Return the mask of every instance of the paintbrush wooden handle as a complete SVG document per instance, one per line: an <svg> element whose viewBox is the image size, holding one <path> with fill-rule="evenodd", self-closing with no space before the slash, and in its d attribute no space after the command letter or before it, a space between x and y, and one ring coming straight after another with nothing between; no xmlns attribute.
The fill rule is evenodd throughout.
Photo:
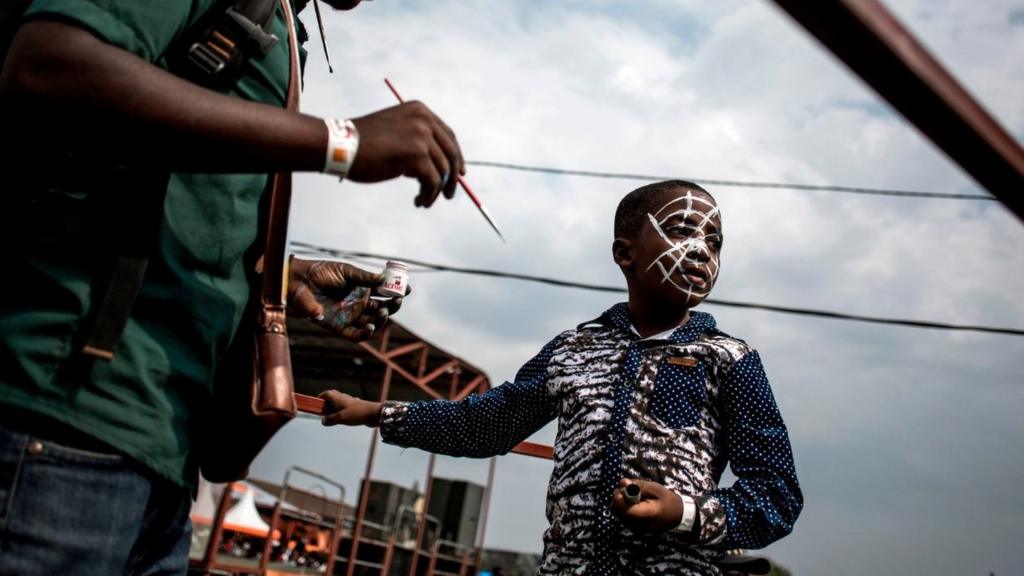
<svg viewBox="0 0 1024 576"><path fill-rule="evenodd" d="M297 410L301 412L317 415L323 415L325 407L325 401L316 397L296 393L294 394Z"/></svg>
<svg viewBox="0 0 1024 576"><path fill-rule="evenodd" d="M506 241L500 229L494 219L483 205L475 193L469 185L463 176L459 174L455 174L458 182L462 187L489 224L503 242ZM396 98L400 104L405 101L389 79L385 78L384 81Z"/></svg>

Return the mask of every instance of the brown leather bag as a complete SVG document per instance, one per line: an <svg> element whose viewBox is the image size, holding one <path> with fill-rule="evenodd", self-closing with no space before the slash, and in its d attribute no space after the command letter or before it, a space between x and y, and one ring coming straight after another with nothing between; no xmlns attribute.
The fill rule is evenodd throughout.
<svg viewBox="0 0 1024 576"><path fill-rule="evenodd" d="M264 257L261 294L258 303L250 308L231 346L219 363L210 404L204 412L201 435L194 444L202 475L211 482L229 482L247 477L250 464L278 430L290 421L296 414L286 317L284 276L287 272L284 256L285 233L290 195L290 175L276 174L274 178L267 231L267 248Z"/></svg>
<svg viewBox="0 0 1024 576"><path fill-rule="evenodd" d="M211 482L236 481L247 476L250 464L278 430L293 418L296 412L286 320L287 277L288 269L286 260L287 228L291 196L291 173L278 173L273 176L265 230L266 236L260 295L256 305L251 307L226 355L220 361L215 379L211 403L205 413L201 435L194 443L202 475ZM294 33L289 33L289 41L292 60L286 108L293 111L298 109L298 56ZM284 2L289 30L294 31L290 7Z"/></svg>

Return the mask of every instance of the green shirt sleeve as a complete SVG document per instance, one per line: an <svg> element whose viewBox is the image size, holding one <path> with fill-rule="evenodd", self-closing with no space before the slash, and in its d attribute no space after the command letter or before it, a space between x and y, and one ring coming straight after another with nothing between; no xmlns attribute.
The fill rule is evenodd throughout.
<svg viewBox="0 0 1024 576"><path fill-rule="evenodd" d="M108 43L130 52L150 62L156 63L180 33L184 30L211 4L211 0L35 0L26 12L25 17L33 19L55 19L69 21L90 31Z"/></svg>

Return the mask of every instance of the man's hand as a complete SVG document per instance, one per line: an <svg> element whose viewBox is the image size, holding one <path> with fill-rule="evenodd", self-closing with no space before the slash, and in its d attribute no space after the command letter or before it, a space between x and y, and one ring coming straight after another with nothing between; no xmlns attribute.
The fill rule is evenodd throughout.
<svg viewBox="0 0 1024 576"><path fill-rule="evenodd" d="M620 488L614 493L611 505L612 512L619 518L622 523L632 530L642 532L662 532L670 530L678 526L682 518L683 510L683 503L678 495L660 484L650 481L621 479ZM641 489L641 501L632 505L624 499L623 489L630 484L638 484Z"/></svg>
<svg viewBox="0 0 1024 576"><path fill-rule="evenodd" d="M372 336L375 330L382 327L391 315L398 311L402 303L402 297L383 301L370 298L372 291L383 283L383 275L366 271L348 264L330 261L311 261L292 258L289 269L288 304L293 311L314 321L346 339L356 342L364 340Z"/></svg>
<svg viewBox="0 0 1024 576"><path fill-rule="evenodd" d="M430 207L442 190L448 199L454 196L458 175L466 173L460 147L452 130L421 102L412 101L352 120L359 132L360 141L358 151L347 178L359 182L377 182L401 176L416 178L420 183L420 192L415 199L416 206Z"/></svg>
<svg viewBox="0 0 1024 576"><path fill-rule="evenodd" d="M325 401L324 415L322 419L323 426L328 426L342 424L352 426L361 425L375 427L379 424L381 403L363 400L334 390L330 390L322 393L317 396Z"/></svg>

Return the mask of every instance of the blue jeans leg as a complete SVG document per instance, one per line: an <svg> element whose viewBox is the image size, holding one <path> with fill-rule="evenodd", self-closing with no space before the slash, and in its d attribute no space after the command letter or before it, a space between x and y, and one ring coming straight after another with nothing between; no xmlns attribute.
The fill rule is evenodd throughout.
<svg viewBox="0 0 1024 576"><path fill-rule="evenodd" d="M188 520L190 496L188 491L149 474L123 455L94 452L59 444L0 426L0 576L68 575L85 576L108 576L115 575L148 576L185 574L191 529Z"/></svg>

